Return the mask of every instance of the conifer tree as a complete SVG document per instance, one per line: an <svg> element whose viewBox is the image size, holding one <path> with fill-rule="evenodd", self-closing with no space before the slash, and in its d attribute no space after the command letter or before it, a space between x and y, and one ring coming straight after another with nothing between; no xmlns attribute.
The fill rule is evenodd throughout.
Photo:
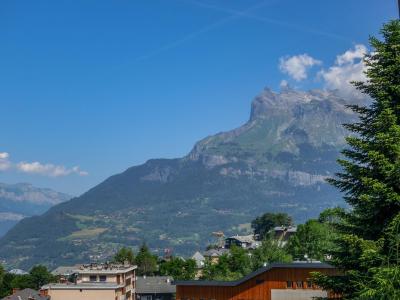
<svg viewBox="0 0 400 300"><path fill-rule="evenodd" d="M377 294L373 295L373 290L377 288L370 285L383 281L378 279L389 274L399 274L398 239L394 238L399 234L398 230L400 222L400 21L392 21L384 25L381 31L383 39L371 38L370 41L373 51L365 57L367 81L354 83L357 88L371 98L372 102L369 106L353 105L349 107L359 115L359 121L355 123L344 125L354 134L347 138L348 147L342 152L344 158L337 160L343 169L331 183L343 192L345 200L351 207L349 211L343 215L343 219L338 226L340 234L337 243L337 247L332 254L334 264L340 269L344 271L342 276L332 277L317 276L319 283L325 287L341 293L345 299L395 299L399 294L386 295L387 298L377 298Z"/></svg>

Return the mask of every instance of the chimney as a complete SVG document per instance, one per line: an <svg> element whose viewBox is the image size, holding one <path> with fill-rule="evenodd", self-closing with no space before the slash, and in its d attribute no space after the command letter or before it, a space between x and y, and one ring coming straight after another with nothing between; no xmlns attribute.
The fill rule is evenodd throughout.
<svg viewBox="0 0 400 300"><path fill-rule="evenodd" d="M12 291L13 296L15 293L16 295L16 291L17 292L21 289L17 288L13 288Z"/></svg>

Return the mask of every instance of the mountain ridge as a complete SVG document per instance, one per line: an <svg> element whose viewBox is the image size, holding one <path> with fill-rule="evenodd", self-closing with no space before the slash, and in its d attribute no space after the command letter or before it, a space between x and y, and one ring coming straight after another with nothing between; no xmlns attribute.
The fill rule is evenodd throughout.
<svg viewBox="0 0 400 300"><path fill-rule="evenodd" d="M168 159L152 159L141 165L131 167L121 173L112 176L80 196L52 207L43 216L24 219L11 230L0 241L0 257L13 266L26 267L36 263L44 263L50 266L94 260L108 259L121 244L136 247L145 240L153 250L162 255L164 248L173 248L176 253L186 255L203 248L211 239L210 232L222 230L227 234L241 233L243 229L237 225L245 223L264 211L284 211L292 214L298 223L316 215L325 208L343 203L338 192L325 183L325 178L332 175L337 169L335 160L344 144L345 131L341 124L354 121L356 117L345 105L346 101L333 92L314 90L305 92L286 88L279 94L265 88L253 101L249 120L243 125L235 129L209 136L197 142L189 153L182 158Z"/></svg>

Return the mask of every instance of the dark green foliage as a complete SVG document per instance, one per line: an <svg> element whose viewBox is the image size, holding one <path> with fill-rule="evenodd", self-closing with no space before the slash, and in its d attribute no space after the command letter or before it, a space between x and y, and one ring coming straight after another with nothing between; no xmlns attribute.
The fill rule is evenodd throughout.
<svg viewBox="0 0 400 300"><path fill-rule="evenodd" d="M325 223L318 220L311 219L304 224L298 225L296 234L288 240L287 251L297 260L303 260L306 258L313 260L326 260L326 255L331 252L335 245L334 242L336 235L335 231L329 223ZM325 221L325 215L321 218Z"/></svg>
<svg viewBox="0 0 400 300"><path fill-rule="evenodd" d="M292 225L293 222L292 217L285 213L266 213L259 217L258 217L251 222L251 225L253 229L255 235L259 235L260 239L264 239L267 235L271 229L272 229L276 226L287 226Z"/></svg>
<svg viewBox="0 0 400 300"><path fill-rule="evenodd" d="M135 257L132 249L131 249L127 247L122 247L115 255L113 259L114 262L123 264L126 262L127 262L133 265L135 262Z"/></svg>
<svg viewBox="0 0 400 300"><path fill-rule="evenodd" d="M16 275L5 272L0 264L0 298L7 296L11 294L13 288L24 289L29 288L33 289L38 290L44 285L48 283L55 282L56 278L48 271L46 267L39 265L32 268L29 274L23 275Z"/></svg>
<svg viewBox="0 0 400 300"><path fill-rule="evenodd" d="M343 169L331 183L345 193L345 199L352 209L343 215L338 228L340 235L336 242L338 247L332 251L333 263L346 272L337 278L320 278L323 285L340 291L346 299L398 299L399 236L400 220L400 33L400 21L391 21L382 28L383 41L373 38L369 39L373 48L372 54L366 56L365 61L368 67L366 74L369 81L355 83L358 89L372 97L372 103L369 107L359 106L350 106L360 117L359 122L346 125L349 130L356 134L347 138L348 148L343 151L344 158L338 161Z"/></svg>
<svg viewBox="0 0 400 300"><path fill-rule="evenodd" d="M219 257L218 263L216 263L210 260L206 260L205 265L203 269L202 279L207 280L225 280L229 281L236 280L246 275L252 271L251 266L251 257L250 252L240 247L232 246L229 254L225 254Z"/></svg>
<svg viewBox="0 0 400 300"><path fill-rule="evenodd" d="M146 244L142 244L136 257L135 262L137 264L138 268L138 275L154 275L157 271L157 256L153 255Z"/></svg>
<svg viewBox="0 0 400 300"><path fill-rule="evenodd" d="M292 257L282 247L278 246L277 242L270 237L262 242L261 246L255 250L248 250L235 246L231 247L230 252L219 257L217 264L211 260L207 260L203 269L203 274L202 279L209 280L225 280L230 281L239 279L260 268L270 263L279 262L292 262Z"/></svg>
<svg viewBox="0 0 400 300"><path fill-rule="evenodd" d="M189 259L185 260L181 258L177 257L171 257L170 260L160 262L159 267L159 275L168 276L172 276L176 280L191 280L195 279L196 274L197 270L196 263L193 259Z"/></svg>
<svg viewBox="0 0 400 300"><path fill-rule="evenodd" d="M254 271L261 267L262 267L266 264L277 262L287 263L292 261L292 256L283 248L271 237L267 237L262 243L262 245L251 253L252 263L252 270Z"/></svg>
<svg viewBox="0 0 400 300"><path fill-rule="evenodd" d="M29 273L33 288L34 289L38 290L39 289L44 285L48 283L53 282L56 280L54 276L50 273L46 267L41 265L37 265L32 268Z"/></svg>

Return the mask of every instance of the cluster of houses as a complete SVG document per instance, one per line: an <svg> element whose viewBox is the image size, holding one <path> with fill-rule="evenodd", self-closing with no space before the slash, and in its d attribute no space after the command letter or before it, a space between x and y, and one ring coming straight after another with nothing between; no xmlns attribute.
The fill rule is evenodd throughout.
<svg viewBox="0 0 400 300"><path fill-rule="evenodd" d="M284 264L278 263L269 264L237 281L205 281L201 280L175 281L169 276L136 276L136 266L128 264L117 264L111 263L79 265L71 267L60 267L51 272L60 278L58 283L46 284L39 292L30 289L14 290L12 295L6 297L1 300L130 300L258 300L286 300L297 299L302 300L323 297L337 300L339 296L323 290L311 281L311 273L316 271L332 275L336 275L338 271L330 265L319 262L296 262ZM255 249L262 244L252 235L242 236L237 235L226 238L223 246L210 249L202 253L196 252L192 257L196 262L200 271L206 260L216 263L221 255L226 254L233 245L248 249ZM276 227L274 230L277 241L283 245L296 230L296 227Z"/></svg>

